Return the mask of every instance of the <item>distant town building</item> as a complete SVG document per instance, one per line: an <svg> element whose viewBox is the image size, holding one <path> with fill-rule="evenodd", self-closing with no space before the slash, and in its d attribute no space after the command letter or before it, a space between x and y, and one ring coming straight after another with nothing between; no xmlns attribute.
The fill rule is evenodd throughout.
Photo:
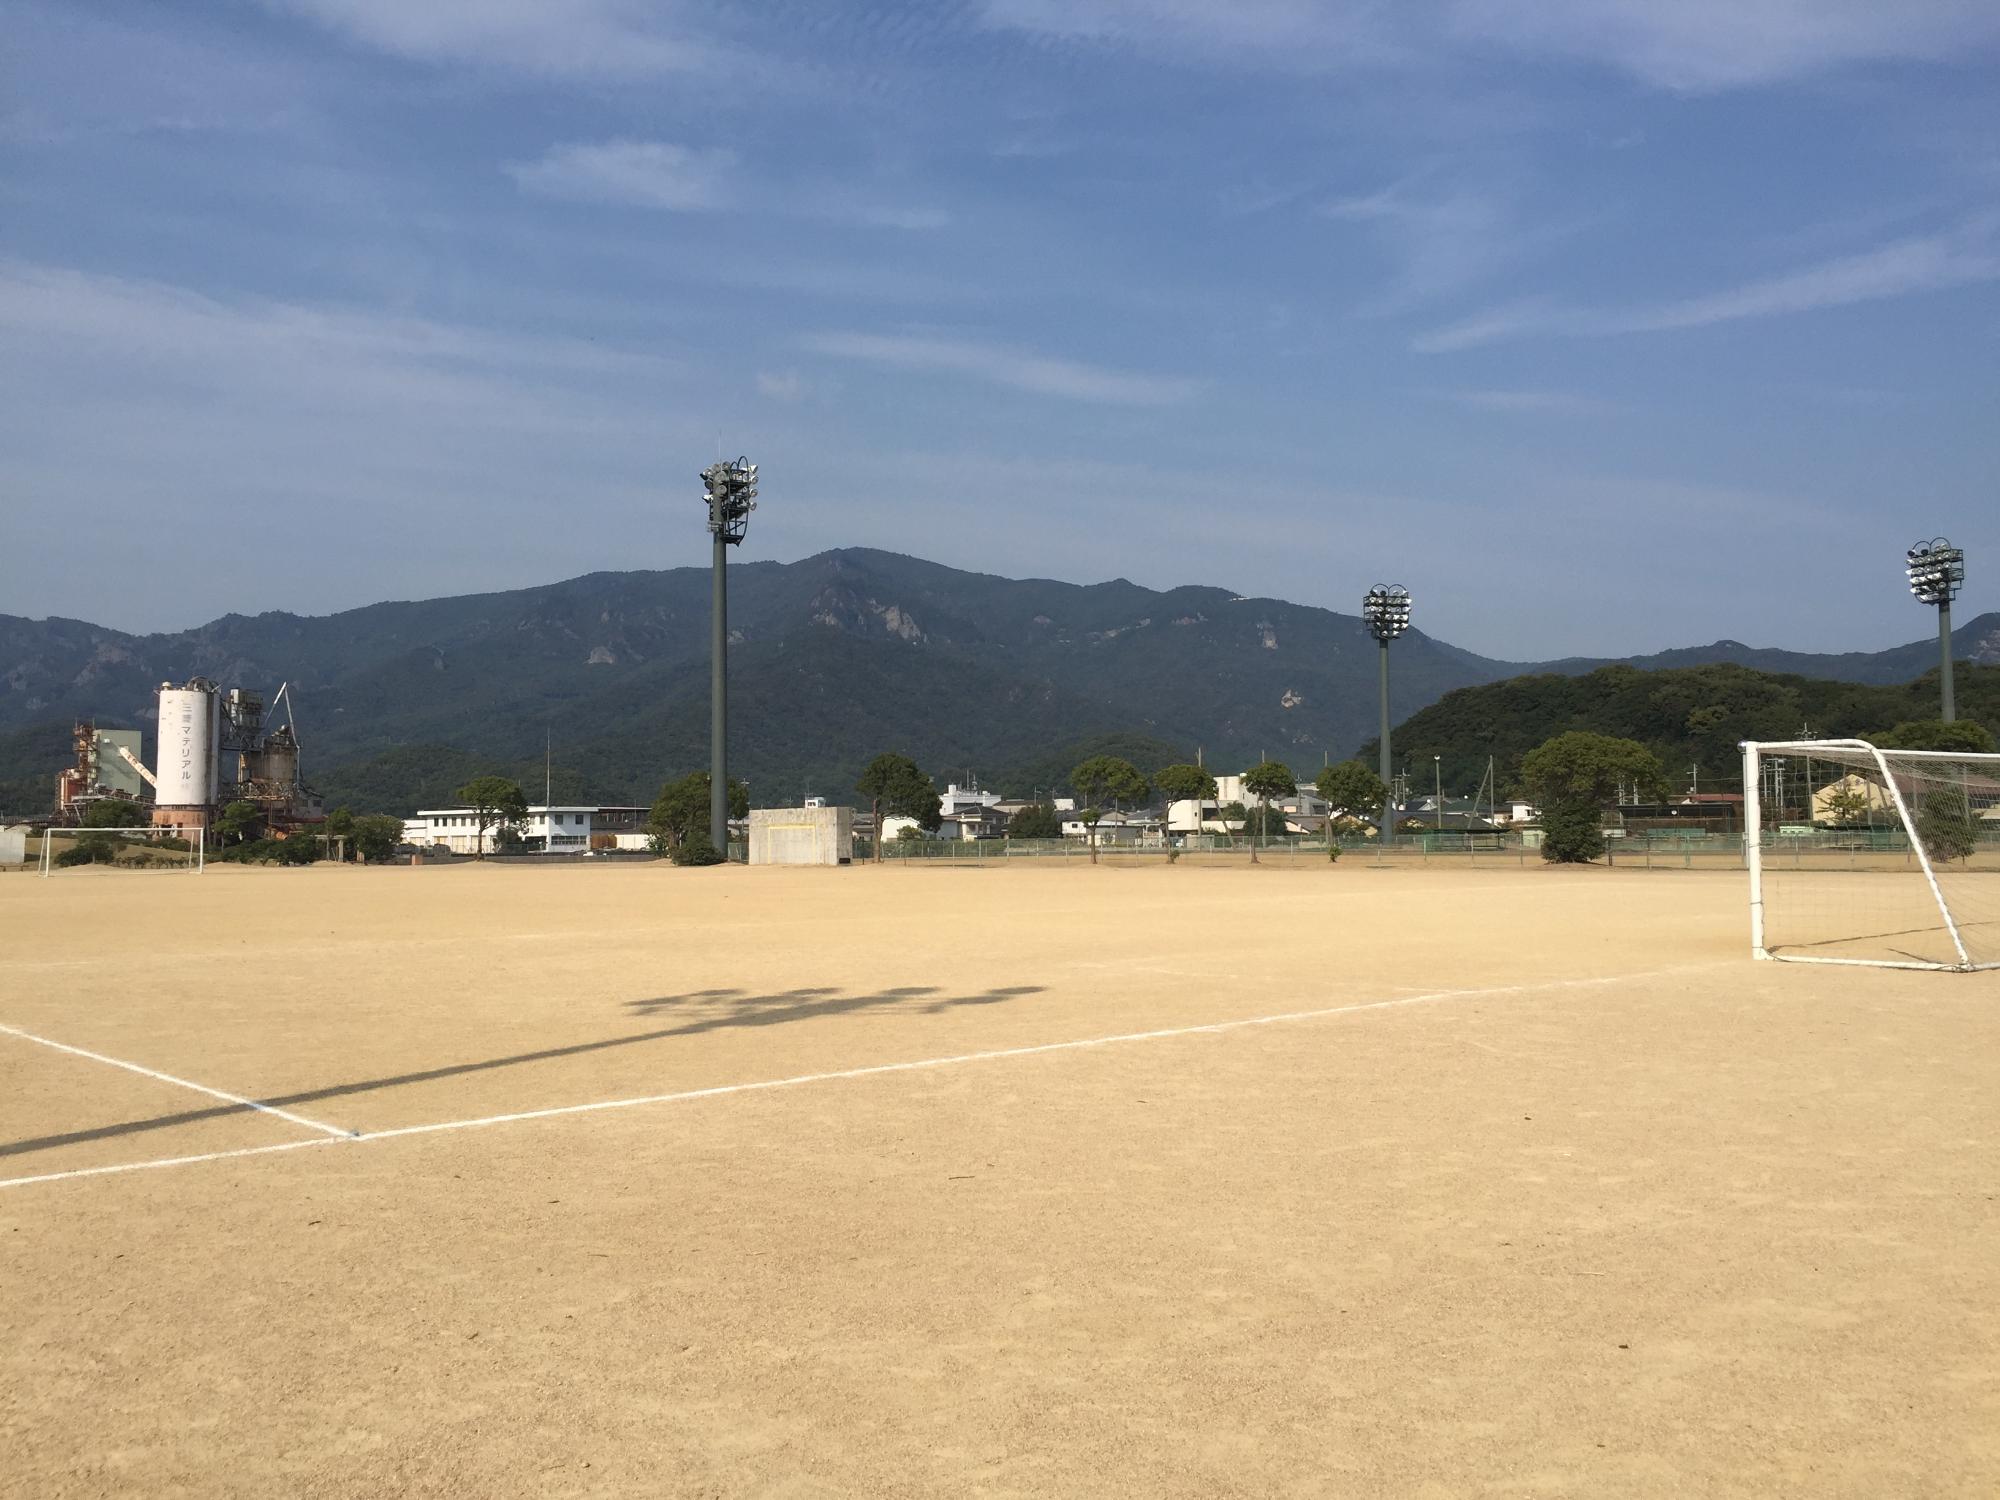
<svg viewBox="0 0 2000 1500"><path fill-rule="evenodd" d="M539 806L530 806L525 818L512 825L531 853L576 853L591 848L594 819L600 809L593 806ZM474 854L480 851L480 833L476 809L467 807L420 810L414 818L404 820L404 842L424 847L443 847L460 854ZM497 825L489 824L484 833L484 850L493 852ZM638 809L610 809L614 813L631 813Z"/></svg>
<svg viewBox="0 0 2000 1500"><path fill-rule="evenodd" d="M976 783L963 787L956 783L949 783L944 792L940 794L941 811L946 817L962 812L983 810L997 806L1004 800L1000 793L979 790Z"/></svg>

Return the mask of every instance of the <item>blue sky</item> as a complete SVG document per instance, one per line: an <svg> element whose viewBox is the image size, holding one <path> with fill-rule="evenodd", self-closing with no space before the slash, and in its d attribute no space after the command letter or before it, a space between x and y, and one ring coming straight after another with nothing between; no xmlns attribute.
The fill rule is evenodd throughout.
<svg viewBox="0 0 2000 1500"><path fill-rule="evenodd" d="M1903 546L1945 532L1971 552L1966 614L2000 605L2000 14L1989 0L946 0L946 4L581 0L302 0L0 4L0 610L157 629L276 607L306 612L705 559L694 473L721 448L761 462L765 496L742 556L790 560L833 545L870 544L1012 576L1209 583L1351 610L1371 582L1411 585L1422 629L1497 657L1627 653L1731 637L1804 649L1878 648L1926 632L1899 579Z"/></svg>

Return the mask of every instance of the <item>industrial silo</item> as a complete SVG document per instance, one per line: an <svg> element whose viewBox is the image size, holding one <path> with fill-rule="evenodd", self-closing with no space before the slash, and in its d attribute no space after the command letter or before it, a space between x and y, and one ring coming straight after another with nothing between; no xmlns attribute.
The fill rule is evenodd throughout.
<svg viewBox="0 0 2000 1500"><path fill-rule="evenodd" d="M180 688L165 682L158 692L158 747L154 823L164 825L206 826L214 809L218 784L218 746L220 735L220 702L215 683L196 677Z"/></svg>

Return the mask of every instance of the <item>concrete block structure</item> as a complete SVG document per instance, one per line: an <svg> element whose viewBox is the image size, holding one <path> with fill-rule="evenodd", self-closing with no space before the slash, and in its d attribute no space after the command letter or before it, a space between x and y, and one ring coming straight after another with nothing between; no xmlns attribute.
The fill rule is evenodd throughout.
<svg viewBox="0 0 2000 1500"><path fill-rule="evenodd" d="M748 862L753 865L838 865L851 863L853 843L851 807L817 807L752 809L749 818Z"/></svg>

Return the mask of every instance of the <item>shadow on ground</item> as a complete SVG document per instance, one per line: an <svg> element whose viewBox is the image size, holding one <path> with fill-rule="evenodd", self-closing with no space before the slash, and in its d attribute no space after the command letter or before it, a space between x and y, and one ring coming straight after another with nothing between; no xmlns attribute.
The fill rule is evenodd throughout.
<svg viewBox="0 0 2000 1500"><path fill-rule="evenodd" d="M762 994L735 989L709 989L625 1002L623 1009L637 1016L685 1016L678 1024L640 1032L382 1077L337 1084L258 1100L255 1104L227 1104L0 1144L0 1157L23 1155L69 1145L153 1131L233 1115L255 1114L259 1105L283 1109L399 1087L729 1029L779 1025L821 1017L877 1011L936 1014L963 1007L993 1005L1044 992L1046 986L1022 984L951 996L933 986L903 986L853 994L834 987L807 987Z"/></svg>

